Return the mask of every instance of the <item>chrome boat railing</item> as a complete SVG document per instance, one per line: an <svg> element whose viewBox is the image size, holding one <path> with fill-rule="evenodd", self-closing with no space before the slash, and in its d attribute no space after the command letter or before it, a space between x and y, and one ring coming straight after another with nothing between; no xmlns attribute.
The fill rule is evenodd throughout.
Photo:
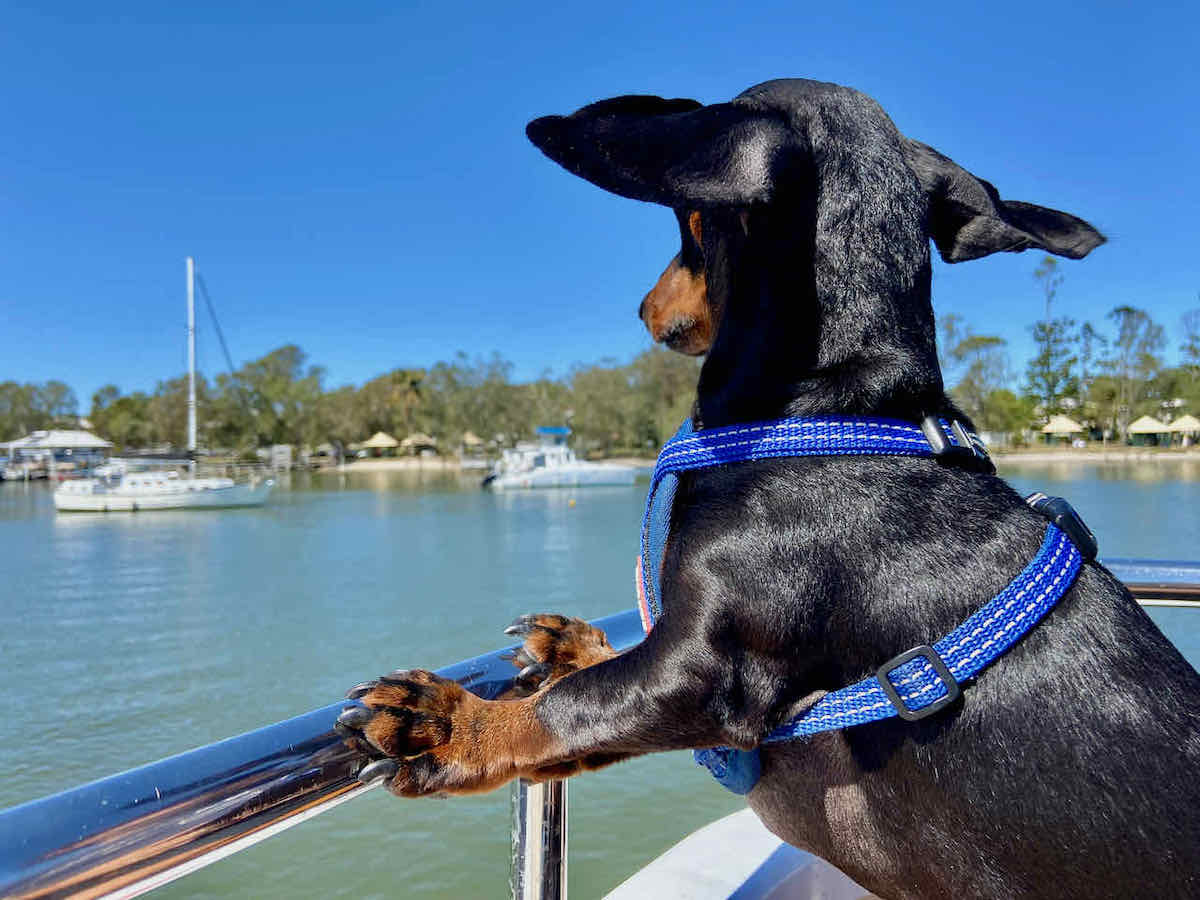
<svg viewBox="0 0 1200 900"><path fill-rule="evenodd" d="M134 897L252 845L371 789L354 777L364 760L344 744L332 725L348 701L340 701L294 718L0 812L0 896L17 898L80 897ZM513 787L513 837L512 892L520 900L555 900L566 896L566 783L531 785L523 782ZM1143 603L1200 607L1200 564L1108 559L1107 563ZM481 696L494 699L511 686L514 671L506 648L437 670ZM628 649L643 638L638 615L632 610L597 620L616 650Z"/></svg>

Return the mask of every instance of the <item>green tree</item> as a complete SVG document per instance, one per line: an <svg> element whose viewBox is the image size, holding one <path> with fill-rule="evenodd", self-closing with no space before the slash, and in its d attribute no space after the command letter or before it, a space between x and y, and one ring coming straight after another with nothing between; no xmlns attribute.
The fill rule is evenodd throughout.
<svg viewBox="0 0 1200 900"><path fill-rule="evenodd" d="M1189 371L1193 380L1200 376L1200 309L1192 309L1183 314L1181 318L1181 325L1184 335L1184 339L1180 349L1184 365Z"/></svg>
<svg viewBox="0 0 1200 900"><path fill-rule="evenodd" d="M345 385L335 390L323 393L318 404L322 435L327 441L340 443L344 447L353 442L362 440L371 435L358 412L357 396L360 392L351 385Z"/></svg>
<svg viewBox="0 0 1200 900"><path fill-rule="evenodd" d="M579 444L585 450L609 454L617 448L629 448L633 438L637 406L632 389L632 377L628 367L617 366L613 360L605 360L596 365L576 367L571 373L570 384L574 413L571 424Z"/></svg>
<svg viewBox="0 0 1200 900"><path fill-rule="evenodd" d="M1021 396L1006 388L999 388L990 392L985 399L986 415L986 430L1012 435L1019 442L1035 416L1033 399L1027 395Z"/></svg>
<svg viewBox="0 0 1200 900"><path fill-rule="evenodd" d="M1028 362L1026 373L1026 391L1037 400L1045 417L1062 411L1065 407L1064 401L1079 395L1079 380L1072 374L1079 359L1072 351L1075 321L1066 317L1037 321L1031 328L1037 353Z"/></svg>
<svg viewBox="0 0 1200 900"><path fill-rule="evenodd" d="M23 436L34 430L48 427L50 423L48 415L38 407L36 395L36 386L32 384L20 384L14 381L0 382L0 440L13 440Z"/></svg>
<svg viewBox="0 0 1200 900"><path fill-rule="evenodd" d="M74 391L62 381L52 380L35 387L34 396L35 407L43 413L52 427L76 428L79 415L78 402Z"/></svg>
<svg viewBox="0 0 1200 900"><path fill-rule="evenodd" d="M1006 432L1019 431L1028 425L1028 420L1014 423L1009 414L1011 405L1006 398L1012 393L1005 387L1012 379L1005 340L997 336L975 334L971 328L965 325L961 316L950 314L939 321L940 340L939 353L945 382L952 387L948 390L955 401L979 427L985 430Z"/></svg>
<svg viewBox="0 0 1200 900"><path fill-rule="evenodd" d="M1115 393L1110 406L1111 423L1123 439L1127 438L1128 425L1134 417L1138 404L1147 397L1147 385L1162 366L1160 354L1165 345L1165 337L1162 327L1154 322L1150 315L1143 310L1124 304L1111 310L1107 317L1116 325L1117 333L1112 343L1112 351L1102 364L1113 381Z"/></svg>
<svg viewBox="0 0 1200 900"><path fill-rule="evenodd" d="M165 444L177 449L187 447L187 423L188 379L185 374L159 382L146 405L146 441L151 444ZM210 447L209 432L213 425L207 380L201 374L197 374L196 379L198 445Z"/></svg>
<svg viewBox="0 0 1200 900"><path fill-rule="evenodd" d="M143 391L123 396L115 385L106 385L94 394L89 417L97 434L113 442L117 451L146 446L153 442L150 427L150 398Z"/></svg>
<svg viewBox="0 0 1200 900"><path fill-rule="evenodd" d="M976 425L986 430L1003 430L1005 423L992 414L991 401L995 394L1009 381L1007 356L1004 351L1007 342L996 336L967 334L951 351L952 357L966 368L957 384L951 392L954 399L974 421Z"/></svg>
<svg viewBox="0 0 1200 900"><path fill-rule="evenodd" d="M629 437L628 444L641 450L649 449L656 450L675 433L683 419L691 415L700 368L700 360L656 346L641 352L631 363L632 386L637 398L634 431Z"/></svg>
<svg viewBox="0 0 1200 900"><path fill-rule="evenodd" d="M1065 398L1079 395L1079 383L1073 376L1073 370L1078 360L1072 350L1075 322L1068 317L1052 317L1052 304L1064 280L1057 259L1048 255L1040 261L1033 274L1034 280L1040 285L1044 299L1044 316L1031 327L1036 353L1028 362L1026 372L1026 391L1038 400L1045 418L1062 411Z"/></svg>
<svg viewBox="0 0 1200 900"><path fill-rule="evenodd" d="M34 430L57 427L66 428L76 428L79 415L78 402L74 391L62 381L51 380L44 383L34 383L20 384L11 380L0 384L0 440L12 440L23 436Z"/></svg>
<svg viewBox="0 0 1200 900"><path fill-rule="evenodd" d="M298 346L289 344L243 366L234 374L230 388L240 390L248 408L252 431L258 445L285 444L305 445L315 443L320 433L318 402L322 389L323 369L318 366L306 366L306 355Z"/></svg>
<svg viewBox="0 0 1200 900"><path fill-rule="evenodd" d="M409 433L420 430L434 430L425 413L426 373L419 369L397 368L368 381L359 389L353 403L356 435L353 440L361 440L378 431L393 433L402 438Z"/></svg>

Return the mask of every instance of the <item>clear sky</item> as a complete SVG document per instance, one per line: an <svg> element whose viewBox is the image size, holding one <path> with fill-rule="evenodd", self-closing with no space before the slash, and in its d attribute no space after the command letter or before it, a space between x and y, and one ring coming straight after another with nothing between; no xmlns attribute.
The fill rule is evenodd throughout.
<svg viewBox="0 0 1200 900"><path fill-rule="evenodd" d="M329 371L328 386L359 382L391 368L498 351L514 361L518 379L608 357L623 361L650 344L634 313L641 298L678 246L671 212L609 195L557 168L526 142L527 120L621 93L654 93L717 102L769 77L802 76L852 85L878 98L905 134L933 145L997 187L1003 196L1064 209L1090 220L1111 238L1085 262L1063 261L1065 280L1055 312L1096 321L1121 302L1145 307L1167 328L1174 360L1180 314L1200 304L1197 239L1200 19L1193 5L1129 4L693 3L657 8L645 3L133 3L3 3L0 42L0 380L63 379L74 387L84 408L102 383L144 390L184 369L184 257L193 254L210 288L237 364L293 341ZM1039 256L1028 253L935 268L934 309L961 314L977 331L1005 336L1019 371L1030 349L1028 326L1043 310L1032 273ZM222 367L219 347L202 317L201 364L212 375Z"/></svg>

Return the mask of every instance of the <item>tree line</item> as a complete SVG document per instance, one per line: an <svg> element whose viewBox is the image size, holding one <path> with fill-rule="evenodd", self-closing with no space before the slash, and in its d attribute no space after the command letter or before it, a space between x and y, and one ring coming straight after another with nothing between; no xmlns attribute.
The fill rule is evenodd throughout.
<svg viewBox="0 0 1200 900"><path fill-rule="evenodd" d="M198 438L201 447L239 452L273 444L315 447L323 443L352 444L382 430L399 438L419 431L434 437L442 449L456 450L467 431L504 447L532 437L536 426L570 424L577 447L603 455L655 452L690 411L699 362L656 347L640 353L626 366L611 360L573 368L566 377L543 376L523 384L513 380L513 364L499 355L475 360L463 354L425 368L396 368L362 384L326 389L324 369L308 363L307 355L297 345L286 345L213 380L196 375ZM186 445L187 375L160 381L153 392L124 393L115 385L106 385L94 394L85 415L96 433L114 442L117 450ZM75 427L82 410L74 393L65 383L22 384L0 382L0 440L10 440L37 428Z"/></svg>
<svg viewBox="0 0 1200 900"><path fill-rule="evenodd" d="M699 363L656 346L623 365L611 360L574 368L563 378L547 373L529 382L515 383L512 363L499 355L472 359L463 354L425 368L396 368L362 384L326 389L326 374L297 345L286 345L215 379L197 378L199 440L202 447L239 452L277 443L313 447L326 443L352 444L382 430L400 438L418 431L433 436L441 448L456 449L467 431L506 447L531 436L536 425L570 424L577 448L604 455L655 452L690 411ZM1145 309L1119 304L1098 324L1054 315L1054 303L1064 280L1054 257L1045 257L1032 274L1044 304L1043 316L1030 327L1036 351L1020 375L1013 370L1003 337L976 333L959 315L939 319L939 348L944 377L953 398L983 431L1011 435L1019 441L1054 414L1065 413L1095 434L1124 440L1131 422L1146 413L1165 419L1185 411L1200 413L1200 308L1181 317L1180 366L1165 367L1166 331ZM184 447L186 440L186 376L160 381L153 392L124 393L113 384L96 391L85 413L97 433L113 441L119 450L157 446ZM74 392L62 381L26 384L0 382L0 440L9 440L39 428L74 427L82 410Z"/></svg>
<svg viewBox="0 0 1200 900"><path fill-rule="evenodd" d="M1056 259L1046 256L1032 273L1044 301L1044 315L1030 327L1035 349L1021 376L1013 371L1003 337L975 333L957 314L939 319L939 348L944 377L953 398L983 431L1010 435L1018 439L1056 414L1067 414L1095 436L1126 440L1129 425L1143 414L1166 420L1184 412L1200 413L1200 309L1193 309L1181 317L1180 365L1166 367L1163 355L1167 347L1166 329L1145 310L1125 303L1112 308L1099 324L1054 314L1054 302L1064 281Z"/></svg>

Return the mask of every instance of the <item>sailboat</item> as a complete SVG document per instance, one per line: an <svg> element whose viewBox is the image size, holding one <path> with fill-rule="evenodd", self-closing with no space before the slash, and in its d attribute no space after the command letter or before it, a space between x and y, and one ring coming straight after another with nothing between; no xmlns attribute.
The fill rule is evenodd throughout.
<svg viewBox="0 0 1200 900"><path fill-rule="evenodd" d="M91 478L63 482L53 495L57 511L95 511L100 512L262 506L275 485L272 479L250 484L239 484L229 478L217 477L196 478L194 474L194 461L197 444L195 369L195 270L193 257L186 260L187 270L188 349L188 453L193 463L188 477L181 477L175 472L127 472L122 466L109 464Z"/></svg>

